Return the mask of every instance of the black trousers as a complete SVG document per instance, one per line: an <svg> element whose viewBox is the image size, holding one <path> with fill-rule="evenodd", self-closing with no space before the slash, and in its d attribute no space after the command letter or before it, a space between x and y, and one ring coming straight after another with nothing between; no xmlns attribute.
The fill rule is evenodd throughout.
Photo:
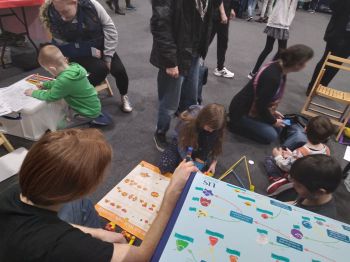
<svg viewBox="0 0 350 262"><path fill-rule="evenodd" d="M253 74L257 73L263 63L268 55L273 51L273 47L276 40L275 38L268 36L267 37L265 46L263 50L259 56L255 66L252 72ZM276 54L273 59L274 60L278 59L280 54L280 52L281 50L286 48L287 46L287 40L278 40L278 50Z"/></svg>
<svg viewBox="0 0 350 262"><path fill-rule="evenodd" d="M228 46L229 34L229 22L226 24L222 24L221 21L214 21L211 35L210 42L211 44L216 34L217 36L217 66L218 70L222 70L224 66L225 61L225 57Z"/></svg>
<svg viewBox="0 0 350 262"><path fill-rule="evenodd" d="M119 4L119 0L113 0L112 3L113 1L116 10L119 10L120 8ZM125 0L126 4L126 6L130 6L130 4L131 0Z"/></svg>
<svg viewBox="0 0 350 262"><path fill-rule="evenodd" d="M81 65L87 70L89 74L88 78L91 84L95 86L101 83L107 76L109 71L115 79L117 87L121 95L126 95L128 92L129 79L124 66L119 56L115 53L111 61L111 67L110 72L105 62L101 59L94 57L79 57L70 59L71 62L75 62Z"/></svg>
<svg viewBox="0 0 350 262"><path fill-rule="evenodd" d="M344 58L348 58L350 55L350 37L349 39L337 40L328 41L323 55L321 59L318 63L315 69L311 80L309 84L307 92L309 93L311 90L315 82L324 62L329 52L333 55L338 56ZM339 70L339 69L331 67L326 68L326 70L321 82L322 85L327 86L328 86L331 81L335 76ZM341 63L334 62L334 63L339 64Z"/></svg>

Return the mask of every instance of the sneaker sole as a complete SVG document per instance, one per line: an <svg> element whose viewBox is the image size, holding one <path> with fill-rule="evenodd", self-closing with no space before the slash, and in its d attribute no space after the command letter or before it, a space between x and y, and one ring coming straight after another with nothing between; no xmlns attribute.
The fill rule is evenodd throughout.
<svg viewBox="0 0 350 262"><path fill-rule="evenodd" d="M155 137L153 137L154 142L158 151L163 152L166 150L158 146L157 142L156 141Z"/></svg>
<svg viewBox="0 0 350 262"><path fill-rule="evenodd" d="M222 75L219 73L213 72L214 75L218 77L230 78L234 78L234 74L233 76L228 76Z"/></svg>
<svg viewBox="0 0 350 262"><path fill-rule="evenodd" d="M279 194L292 188L293 188L293 183L289 182L285 184L280 186L276 191L270 194L268 194L269 197L278 195Z"/></svg>

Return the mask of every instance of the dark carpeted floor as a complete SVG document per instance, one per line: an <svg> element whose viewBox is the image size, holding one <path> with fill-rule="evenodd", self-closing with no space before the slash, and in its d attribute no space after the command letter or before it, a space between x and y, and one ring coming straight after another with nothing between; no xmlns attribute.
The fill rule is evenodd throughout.
<svg viewBox="0 0 350 262"><path fill-rule="evenodd" d="M115 16L111 11L107 9L117 26L119 33L119 45L118 52L126 67L130 80L129 96L135 108L133 113L129 114L122 113L119 108L120 104L120 98L118 94L111 98L102 96L103 108L112 115L115 124L102 130L115 150L110 174L92 196L93 200L97 201L101 198L113 187L134 167L142 160L156 164L159 156L152 139L155 128L157 108L156 69L150 65L149 58L152 42L152 37L149 30L149 21L151 14L151 7L149 1L134 0L137 11L128 13L124 16ZM236 73L235 79L231 80L214 77L212 72L216 65L216 45L215 40L210 49L206 63L210 70L209 80L203 91L204 103L218 102L228 106L231 99L248 81L247 76L254 64L265 43L264 25L237 19L230 24L230 40L225 65ZM324 49L323 34L329 19L329 15L323 14L310 14L300 10L297 15L293 24L289 45L299 43L307 44L315 49L315 57L303 72L293 74L288 77L287 91L279 110L284 113L295 113L299 112L305 100L305 88L316 64ZM261 145L247 139L227 133L225 139L224 151L219 160L217 171L217 176L221 174L244 154L256 163L250 166L253 180L257 192L264 193L268 183L262 164L263 157L270 154L274 145ZM350 224L350 208L348 203L350 195L342 184L336 194L339 215L339 219ZM15 67L4 70L0 69L0 87L6 86L22 78L32 72L23 72ZM332 140L329 144L333 155L343 166L347 163L343 160L345 148ZM349 76L342 74L338 74L337 78L332 82L332 86L343 90L348 89ZM23 146L29 148L32 142L24 139L8 136L11 142L17 147ZM0 184L0 191L17 179L13 178ZM238 169L244 182L248 182L242 170ZM116 92L115 82L111 81ZM43 73L41 69L33 71Z"/></svg>

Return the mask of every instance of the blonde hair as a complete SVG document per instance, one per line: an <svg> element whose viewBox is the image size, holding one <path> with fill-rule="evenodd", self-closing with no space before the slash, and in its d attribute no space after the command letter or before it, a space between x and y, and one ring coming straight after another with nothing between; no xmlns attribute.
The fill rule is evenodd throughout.
<svg viewBox="0 0 350 262"><path fill-rule="evenodd" d="M50 45L46 45L41 48L38 56L38 60L39 64L46 67L51 66L59 66L63 65L67 63L67 61L63 54L62 53L56 46L49 44Z"/></svg>

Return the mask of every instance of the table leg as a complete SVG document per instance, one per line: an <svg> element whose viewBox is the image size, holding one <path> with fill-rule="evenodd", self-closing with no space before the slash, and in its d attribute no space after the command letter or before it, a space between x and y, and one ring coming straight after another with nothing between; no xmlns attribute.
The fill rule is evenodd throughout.
<svg viewBox="0 0 350 262"><path fill-rule="evenodd" d="M28 26L25 12L24 7L21 7L22 14L23 18L23 24L25 28L26 34L28 39L31 43L35 49L38 54L38 48L35 44L33 40L31 39Z"/></svg>

